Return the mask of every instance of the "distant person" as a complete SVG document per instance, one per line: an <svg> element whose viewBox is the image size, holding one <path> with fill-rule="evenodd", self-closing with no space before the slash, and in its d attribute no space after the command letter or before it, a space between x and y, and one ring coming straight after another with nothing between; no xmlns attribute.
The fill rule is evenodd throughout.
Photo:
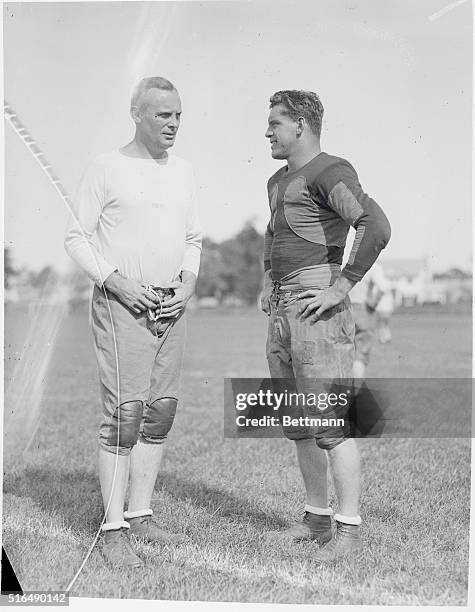
<svg viewBox="0 0 475 612"><path fill-rule="evenodd" d="M383 344L388 343L392 341L392 333L390 327L390 323L393 312L394 312L395 303L393 292L391 288L387 287L382 296L376 308L379 342Z"/></svg>
<svg viewBox="0 0 475 612"><path fill-rule="evenodd" d="M353 286L363 278L389 240L390 228L387 218L377 204L363 192L354 168L345 160L321 151L320 142L323 106L314 92L285 90L271 96L266 138L270 139L272 158L288 162L267 181L271 218L266 231L264 252L265 286L262 301L262 309L270 315L267 354L271 376L276 381L283 379L294 381L298 392L308 393L319 390L320 379L347 380L352 378L354 353L354 326L348 293ZM315 554L320 561L328 561L352 554L361 547L359 528L361 521L359 513L360 470L357 443L338 427L284 427L284 434L295 441L299 465L306 491L305 515L301 522L281 534L292 540L312 540L324 546ZM339 513L335 514L336 534L332 539L331 519L332 511L328 506L327 486L327 455L329 459L339 505ZM357 229L348 264L340 271L349 225Z"/></svg>
<svg viewBox="0 0 475 612"><path fill-rule="evenodd" d="M194 293L201 253L201 232L197 216L193 173L189 163L167 152L175 142L182 112L179 94L171 82L161 77L151 77L140 80L133 93L130 111L135 127L135 138L123 148L99 156L87 169L82 179L74 205L75 218L69 222L65 243L67 252L95 283L92 301L92 325L102 393L103 409L99 438L99 475L105 511L103 555L114 566L138 567L144 563L132 548L129 533L147 542L181 543L184 536L166 533L152 517L151 500L167 435L172 426L179 397L179 384L185 341L185 306ZM130 473L129 509L124 513L125 496Z"/></svg>
<svg viewBox="0 0 475 612"><path fill-rule="evenodd" d="M371 351L375 338L377 322L376 313L376 309L387 287L387 283L382 266L377 261L364 276L363 279L354 286L349 293L355 322L355 360L353 366L353 375L355 379L364 379ZM358 381L354 384L358 385Z"/></svg>

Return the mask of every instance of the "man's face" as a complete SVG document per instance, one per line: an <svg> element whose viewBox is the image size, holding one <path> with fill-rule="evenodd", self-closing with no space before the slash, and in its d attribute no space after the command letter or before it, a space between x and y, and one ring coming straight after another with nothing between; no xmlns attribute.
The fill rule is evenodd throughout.
<svg viewBox="0 0 475 612"><path fill-rule="evenodd" d="M268 120L268 127L265 136L270 139L271 147L271 154L274 159L288 159L295 145L298 141L297 136L297 123L286 114L285 115L286 108L279 104L271 108Z"/></svg>
<svg viewBox="0 0 475 612"><path fill-rule="evenodd" d="M149 89L141 98L138 113L140 117L140 121L137 126L142 135L156 146L166 150L173 145L180 124L181 110L181 102L178 93L174 90Z"/></svg>

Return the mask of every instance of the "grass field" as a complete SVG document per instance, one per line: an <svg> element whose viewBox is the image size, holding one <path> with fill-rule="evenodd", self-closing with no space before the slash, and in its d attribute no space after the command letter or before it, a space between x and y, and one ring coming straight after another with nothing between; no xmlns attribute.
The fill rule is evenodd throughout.
<svg viewBox="0 0 475 612"><path fill-rule="evenodd" d="M357 558L322 567L315 562L311 543L283 547L265 537L269 530L283 528L302 514L304 498L292 442L284 440L240 440L223 438L223 377L256 377L268 375L264 355L266 317L254 311L224 312L201 312L190 314L183 397L156 488L153 506L166 529L188 532L192 543L176 548L141 545L138 549L147 562L143 572L118 573L104 567L99 551L95 549L71 591L72 596L324 604L413 604L466 605L467 592L470 489L470 439L359 439L362 456L363 482L362 507L364 550ZM60 328L44 383L41 423L33 444L24 460L15 454L5 460L3 523L5 548L24 590L65 588L79 567L101 521L101 503L96 468L96 434L100 411L98 381L86 316L80 312L70 314ZM375 345L368 377L471 377L471 314L452 314L434 310L416 314L409 311L394 316L392 345ZM24 317L16 311L6 311L6 384L22 350Z"/></svg>

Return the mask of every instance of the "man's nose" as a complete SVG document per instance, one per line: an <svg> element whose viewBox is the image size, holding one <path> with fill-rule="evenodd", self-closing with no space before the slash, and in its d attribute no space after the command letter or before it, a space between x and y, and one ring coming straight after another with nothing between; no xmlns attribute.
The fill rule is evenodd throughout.
<svg viewBox="0 0 475 612"><path fill-rule="evenodd" d="M265 131L265 136L266 138L270 138L272 136L272 132L270 128L267 128L266 133Z"/></svg>
<svg viewBox="0 0 475 612"><path fill-rule="evenodd" d="M169 124L175 127L178 127L180 122L180 118L177 116L172 116L170 119Z"/></svg>

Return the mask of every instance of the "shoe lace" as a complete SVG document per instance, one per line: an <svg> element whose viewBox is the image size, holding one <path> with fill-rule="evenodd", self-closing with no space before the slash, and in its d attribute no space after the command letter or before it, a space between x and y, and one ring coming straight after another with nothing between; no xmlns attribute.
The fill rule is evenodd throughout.
<svg viewBox="0 0 475 612"><path fill-rule="evenodd" d="M348 528L348 526L342 523L338 523L335 535L325 546L324 549L326 553L331 553L340 546L342 541L355 540L355 534L351 532Z"/></svg>

